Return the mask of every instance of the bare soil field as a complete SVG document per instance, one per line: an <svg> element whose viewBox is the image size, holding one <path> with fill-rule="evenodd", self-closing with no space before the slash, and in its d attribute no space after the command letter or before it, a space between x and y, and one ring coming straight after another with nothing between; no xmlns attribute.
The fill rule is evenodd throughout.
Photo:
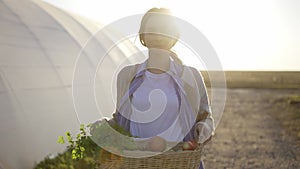
<svg viewBox="0 0 300 169"><path fill-rule="evenodd" d="M211 82L209 77L212 76L219 76L223 74L224 72L226 79L227 87L230 88L265 88L282 89L280 88L288 89L286 88L293 89L300 89L300 71L245 71L227 71L223 72L217 71L201 71L204 77L207 86L211 86L210 85ZM222 80L222 78L219 79L215 77L213 81L214 85L218 85L218 80Z"/></svg>
<svg viewBox="0 0 300 169"><path fill-rule="evenodd" d="M203 158L205 165L207 169L253 169L267 168L286 169L300 169L300 103L296 100L300 98L300 89L281 89L251 88L233 88L227 90L227 99L224 113L220 123L216 130L216 134L210 142L205 146L205 150Z"/></svg>

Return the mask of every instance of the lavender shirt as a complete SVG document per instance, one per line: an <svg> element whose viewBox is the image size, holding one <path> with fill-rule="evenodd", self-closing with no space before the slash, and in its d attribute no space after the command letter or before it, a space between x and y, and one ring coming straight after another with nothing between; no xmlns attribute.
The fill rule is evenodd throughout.
<svg viewBox="0 0 300 169"><path fill-rule="evenodd" d="M155 74L148 71L146 71L144 75L143 81L137 90L133 93L132 100L132 112L130 122L130 130L131 134L140 138L150 138L154 136L159 136L163 137L166 141L182 141L184 137L178 117L179 117L179 98L177 97L175 84L173 80L168 73Z"/></svg>
<svg viewBox="0 0 300 169"><path fill-rule="evenodd" d="M180 78L181 73L183 67L171 61L170 64L170 69L167 73L170 77L174 83L177 97L178 98L179 106L178 120L181 126L182 131L181 131L184 136L183 141L194 140L194 134L193 130L195 123L196 119L195 115L187 98L186 94L184 90L184 86L183 82ZM133 94L140 86L143 83L146 70L147 60L139 65L137 69L136 74L134 78L129 87L129 91L125 93L120 102L120 105L116 114L116 121L122 126L130 132L130 125L133 119L131 119L132 109L132 104L131 99Z"/></svg>

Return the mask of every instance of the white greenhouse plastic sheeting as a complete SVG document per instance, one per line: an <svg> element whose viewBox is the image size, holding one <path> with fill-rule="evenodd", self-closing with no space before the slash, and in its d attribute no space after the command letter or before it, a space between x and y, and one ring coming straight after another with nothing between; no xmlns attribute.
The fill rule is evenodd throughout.
<svg viewBox="0 0 300 169"><path fill-rule="evenodd" d="M60 145L56 142L59 135L63 135L65 131L77 132L79 128L79 123L75 111L72 99L72 79L76 60L82 48L90 37L100 28L100 25L86 19L64 11L50 5L41 1L17 0L0 0L0 115L0 168L25 169L33 167L35 163L43 159L51 153L55 154L64 150L65 146ZM124 51L137 50L128 42L113 53L122 55ZM93 45L101 50L105 50L105 45L109 40L108 38L95 41ZM92 54L85 52L86 64L92 63L94 59ZM110 62L114 62L113 56Z"/></svg>

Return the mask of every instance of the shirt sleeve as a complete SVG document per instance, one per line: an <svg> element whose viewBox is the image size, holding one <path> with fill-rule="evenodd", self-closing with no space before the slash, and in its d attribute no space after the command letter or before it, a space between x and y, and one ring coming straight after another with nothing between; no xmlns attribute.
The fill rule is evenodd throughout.
<svg viewBox="0 0 300 169"><path fill-rule="evenodd" d="M204 82L204 79L201 73L194 68L192 68L193 73L196 80L199 92L200 98L200 102L198 111L196 119L196 123L201 122L201 123L205 123L210 129L213 135L215 128L214 120L213 118L210 104L206 86Z"/></svg>
<svg viewBox="0 0 300 169"><path fill-rule="evenodd" d="M117 86L116 84L117 90L117 95L116 108L114 113L113 114L113 118L109 120L110 125L111 124L115 124L116 123L123 127L127 130L129 131L130 127L130 120L122 115L119 110L122 105L121 106L121 101L126 92L130 92L129 91L130 84L135 75L138 64L134 65L132 65L124 67L118 74L117 79Z"/></svg>
<svg viewBox="0 0 300 169"><path fill-rule="evenodd" d="M130 124L126 121L125 123L126 118L121 115L119 111L121 99L124 94L126 90L126 87L128 91L129 83L129 73L131 68L132 67L128 66L124 68L118 73L117 78L116 88L117 92L116 103L116 108L114 113L112 119L109 120L109 123L112 124L118 123L119 124L127 129L128 129L128 126L126 125Z"/></svg>

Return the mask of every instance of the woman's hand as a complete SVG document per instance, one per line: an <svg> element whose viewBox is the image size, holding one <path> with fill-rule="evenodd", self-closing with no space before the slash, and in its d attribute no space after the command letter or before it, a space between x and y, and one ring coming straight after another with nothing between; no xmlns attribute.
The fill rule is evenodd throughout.
<svg viewBox="0 0 300 169"><path fill-rule="evenodd" d="M207 123L203 122L198 122L197 124L196 122L195 129L195 137L198 143L202 144L210 140L212 135L213 131L209 125Z"/></svg>

